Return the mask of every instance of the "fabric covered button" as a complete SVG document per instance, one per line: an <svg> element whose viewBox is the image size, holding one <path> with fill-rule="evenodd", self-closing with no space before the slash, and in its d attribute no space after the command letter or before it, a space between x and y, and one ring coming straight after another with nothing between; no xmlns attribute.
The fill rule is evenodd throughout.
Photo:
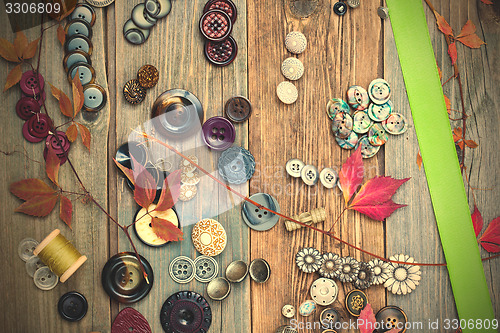
<svg viewBox="0 0 500 333"><path fill-rule="evenodd" d="M329 100L326 107L326 112L329 118L333 120L335 117L339 112L343 112L349 114L350 110L349 106L344 100L336 98L332 98L334 99Z"/></svg>
<svg viewBox="0 0 500 333"><path fill-rule="evenodd" d="M392 112L393 108L393 104L389 99L386 103L382 104L377 104L371 103L368 108L368 114L371 119L376 122L381 122L385 120L389 117Z"/></svg>
<svg viewBox="0 0 500 333"><path fill-rule="evenodd" d="M33 277L34 282L36 287L42 290L47 291L53 289L58 284L59 280L58 276L50 270L48 266L43 266L36 271Z"/></svg>
<svg viewBox="0 0 500 333"><path fill-rule="evenodd" d="M295 307L292 305L284 305L282 309L282 315L287 318L293 318L295 315L295 311L296 313Z"/></svg>
<svg viewBox="0 0 500 333"><path fill-rule="evenodd" d="M106 103L107 98L106 92L102 86L91 83L93 84L88 84L83 87L84 96L84 100L83 109L86 111L98 111L102 109Z"/></svg>
<svg viewBox="0 0 500 333"><path fill-rule="evenodd" d="M48 136L50 129L53 125L51 119L44 113L39 113L27 120L23 126L23 135L27 141L34 143L39 142Z"/></svg>
<svg viewBox="0 0 500 333"><path fill-rule="evenodd" d="M386 143L388 139L388 137L383 127L380 123L375 123L370 129L368 133L368 140L372 146L380 146Z"/></svg>
<svg viewBox="0 0 500 333"><path fill-rule="evenodd" d="M387 102L389 100L391 93L390 84L389 86L388 82L383 79L379 78L372 81L369 86L368 91L369 96L373 103L378 104L383 104Z"/></svg>
<svg viewBox="0 0 500 333"><path fill-rule="evenodd" d="M18 254L21 259L26 262L32 257L34 256L33 252L35 249L39 244L39 242L31 238L26 238L22 240L21 241L18 246Z"/></svg>
<svg viewBox="0 0 500 333"><path fill-rule="evenodd" d="M203 219L195 224L195 226L193 227L191 236L193 244L197 251L204 255L211 256L215 256L221 253L225 248L227 241L227 237L226 232L224 228L218 221L211 219Z"/></svg>
<svg viewBox="0 0 500 333"><path fill-rule="evenodd" d="M315 166L311 165L306 165L302 168L301 173L301 178L304 183L309 186L312 186L316 184L319 178L319 172Z"/></svg>
<svg viewBox="0 0 500 333"><path fill-rule="evenodd" d="M359 134L363 134L368 132L373 123L372 119L371 119L366 111L356 111L353 115L353 131Z"/></svg>
<svg viewBox="0 0 500 333"><path fill-rule="evenodd" d="M334 169L330 168L324 168L320 173L319 177L320 181L324 187L329 188L334 188L336 185L338 179L338 175L336 171Z"/></svg>
<svg viewBox="0 0 500 333"><path fill-rule="evenodd" d="M28 275L33 278L34 277L34 273L40 268L46 266L41 260L38 256L34 255L25 263L26 270Z"/></svg>
<svg viewBox="0 0 500 333"><path fill-rule="evenodd" d="M382 122L382 125L385 130L389 133L395 135L399 135L404 133L407 131L407 127L406 118L402 115L398 113L392 113L386 120Z"/></svg>
<svg viewBox="0 0 500 333"><path fill-rule="evenodd" d="M36 100L30 97L23 97L17 102L16 107L16 113L21 119L26 120L30 119L33 115L40 112L40 106Z"/></svg>
<svg viewBox="0 0 500 333"><path fill-rule="evenodd" d="M340 16L344 15L345 14L347 10L347 6L342 2L338 2L334 4L333 9L334 13Z"/></svg>
<svg viewBox="0 0 500 333"><path fill-rule="evenodd" d="M153 27L156 23L157 19L150 16L146 10L145 9L145 3L141 3L136 5L133 9L131 14L131 18L135 25L142 29L149 29Z"/></svg>
<svg viewBox="0 0 500 333"><path fill-rule="evenodd" d="M66 72L70 71L69 70L74 64L79 63L86 63L90 65L91 65L91 61L90 57L86 52L78 50L76 50L66 54L63 60L63 66Z"/></svg>
<svg viewBox="0 0 500 333"><path fill-rule="evenodd" d="M238 51L238 47L236 42L232 36L228 36L228 38L222 41L218 42L207 40L205 43L204 52L206 57L208 61L217 66L226 66L232 63L236 56Z"/></svg>
<svg viewBox="0 0 500 333"><path fill-rule="evenodd" d="M210 10L203 14L200 20L200 30L203 36L207 39L213 41L221 41L227 38L230 34L233 28L232 24L231 19L228 14L223 11L219 10Z"/></svg>
<svg viewBox="0 0 500 333"><path fill-rule="evenodd" d="M311 300L307 300L301 304L299 308L299 314L302 316L307 317L311 315L315 312L317 307L315 302Z"/></svg>
<svg viewBox="0 0 500 333"><path fill-rule="evenodd" d="M289 52L296 54L300 54L300 53L304 52L307 46L307 40L304 34L300 32L296 31L291 31L293 32L288 33L285 39L285 46Z"/></svg>
<svg viewBox="0 0 500 333"><path fill-rule="evenodd" d="M155 217L167 220L180 229L180 225L179 218L175 210L171 208L165 211L155 211L156 206L155 204L151 204L148 209L142 208L137 211L134 217L134 230L138 238L145 244L149 246L156 247L163 246L170 242L168 242L159 237L153 230L152 225L152 217Z"/></svg>
<svg viewBox="0 0 500 333"><path fill-rule="evenodd" d="M256 193L248 198L261 206L257 206L250 202L244 201L242 208L242 216L245 223L251 228L258 231L264 231L273 228L279 220L279 216L261 208L263 207L276 212L280 213L280 207L276 199L267 193Z"/></svg>
<svg viewBox="0 0 500 333"><path fill-rule="evenodd" d="M231 98L226 102L225 107L225 111L226 115L231 121L236 122L242 122L247 120L250 116L252 111L252 107L250 101L246 97L240 96L236 96Z"/></svg>
<svg viewBox="0 0 500 333"><path fill-rule="evenodd" d="M130 18L124 25L123 29L123 33L126 40L130 43L136 45L142 44L148 39L150 34L150 30L146 29L142 29L135 24Z"/></svg>
<svg viewBox="0 0 500 333"><path fill-rule="evenodd" d="M295 158L291 158L293 159L288 160L285 167L286 172L292 177L297 178L301 177L301 171L302 169L305 165L305 163L299 159Z"/></svg>
<svg viewBox="0 0 500 333"><path fill-rule="evenodd" d="M373 146L368 139L368 136L365 135L359 139L358 144L356 148L356 150L359 145L361 145L361 154L363 158L370 158L374 156L380 149L380 146Z"/></svg>
<svg viewBox="0 0 500 333"><path fill-rule="evenodd" d="M331 304L337 299L338 291L338 287L334 280L323 278L319 278L313 282L310 289L310 293L311 297L315 303L322 306L326 306Z"/></svg>
<svg viewBox="0 0 500 333"><path fill-rule="evenodd" d="M92 55L93 47L91 41L86 37L82 35L73 35L73 36L67 39L66 38L65 47L65 52L67 53L78 50L78 51L82 51L88 54L88 55Z"/></svg>
<svg viewBox="0 0 500 333"><path fill-rule="evenodd" d="M349 113L341 112L340 112L336 114L332 124L332 130L335 136L339 138L344 139L348 137L352 133L353 127L353 120Z"/></svg>
<svg viewBox="0 0 500 333"><path fill-rule="evenodd" d="M383 323L383 327L389 330L394 329L400 329L396 332L401 333L407 332L405 326L408 319L406 314L403 310L396 306L386 306L378 311L375 316L377 323Z"/></svg>
<svg viewBox="0 0 500 333"><path fill-rule="evenodd" d="M210 305L203 296L195 292L189 291L181 291L170 296L164 303L161 309L160 316L160 320L162 327L165 332L172 332L195 333L208 332L212 321L212 313Z"/></svg>
<svg viewBox="0 0 500 333"><path fill-rule="evenodd" d="M231 147L223 152L219 158L218 163L218 171L223 180L231 184L242 184L251 179L255 171L256 162L254 157L249 151L241 147Z"/></svg>
<svg viewBox="0 0 500 333"><path fill-rule="evenodd" d="M137 78L141 87L149 89L150 88L154 87L158 83L159 77L159 73L156 67L155 67L151 65L144 65L139 69L137 74Z"/></svg>
<svg viewBox="0 0 500 333"><path fill-rule="evenodd" d="M353 149L356 145L358 142L359 138L357 134L353 131L352 131L347 138L343 139L342 139L337 136L335 138L337 143L341 148L346 149Z"/></svg>
<svg viewBox="0 0 500 333"><path fill-rule="evenodd" d="M207 283L213 280L217 276L219 271L219 267L217 262L214 258L207 256L202 255L197 257L194 262L195 272L195 279L200 282Z"/></svg>
<svg viewBox="0 0 500 333"><path fill-rule="evenodd" d="M230 147L234 143L236 135L235 129L233 124L227 119L223 117L216 116L206 120L202 127L203 139L206 145L210 148L214 150L224 150Z"/></svg>
<svg viewBox="0 0 500 333"><path fill-rule="evenodd" d="M68 82L72 82L73 78L78 74L78 78L79 78L82 85L83 86L94 82L95 78L95 71L92 66L86 63L76 63L69 69L68 74Z"/></svg>
<svg viewBox="0 0 500 333"><path fill-rule="evenodd" d="M354 109L357 110L364 110L368 107L369 103L369 97L367 92L363 87L355 85L350 87L349 88L347 92L347 101L350 106Z"/></svg>
<svg viewBox="0 0 500 333"><path fill-rule="evenodd" d="M350 314L358 318L361 312L365 307L368 303L367 297L365 293L360 290L356 289L350 291L347 295L345 299L345 304L347 309Z"/></svg>
<svg viewBox="0 0 500 333"><path fill-rule="evenodd" d="M81 19L87 22L90 26L94 25L96 19L96 15L94 10L90 5L81 3L77 4L70 16L70 20L77 19Z"/></svg>
<svg viewBox="0 0 500 333"><path fill-rule="evenodd" d="M134 105L143 102L146 96L146 92L145 88L142 87L137 79L132 79L127 82L124 86L123 90L123 94L127 102Z"/></svg>
<svg viewBox="0 0 500 333"><path fill-rule="evenodd" d="M67 23L65 30L66 34L66 38L72 37L74 35L79 35L77 34L83 35L88 38L90 39L92 36L92 30L88 22L84 20L80 19L74 19Z"/></svg>
<svg viewBox="0 0 500 333"><path fill-rule="evenodd" d="M171 1L169 0L153 0L155 1L157 5L157 9L154 15L150 13L151 16L157 19L161 19L165 17L170 13L171 9ZM147 4L152 1L151 0L147 0L149 1L146 1L146 9L151 8L151 4Z"/></svg>
<svg viewBox="0 0 500 333"><path fill-rule="evenodd" d="M230 17L233 24L234 24L237 18L237 10L235 4L230 0L209 0L204 7L204 13L210 10L215 10L213 9L225 11L224 12Z"/></svg>
<svg viewBox="0 0 500 333"><path fill-rule="evenodd" d="M281 102L285 104L292 104L297 100L298 96L298 91L296 87L290 82L286 81L282 81L277 87L277 95Z"/></svg>
<svg viewBox="0 0 500 333"><path fill-rule="evenodd" d="M298 59L294 57L289 57L282 62L281 69L282 73L285 77L286 78L290 80L297 80L301 78L304 73L304 67L301 61Z"/></svg>
<svg viewBox="0 0 500 333"><path fill-rule="evenodd" d="M189 257L183 256L179 256L171 261L169 268L169 273L172 279L176 282L182 284L188 283L194 279L195 275L195 265L193 261Z"/></svg>
<svg viewBox="0 0 500 333"><path fill-rule="evenodd" d="M81 294L75 291L73 291L65 294L59 299L58 304L58 311L62 318L72 322L81 320L86 315L88 308L88 303L85 297Z"/></svg>
<svg viewBox="0 0 500 333"><path fill-rule="evenodd" d="M37 95L44 91L44 79L41 74L31 70L30 70L23 73L20 80L19 84L22 92L28 96Z"/></svg>

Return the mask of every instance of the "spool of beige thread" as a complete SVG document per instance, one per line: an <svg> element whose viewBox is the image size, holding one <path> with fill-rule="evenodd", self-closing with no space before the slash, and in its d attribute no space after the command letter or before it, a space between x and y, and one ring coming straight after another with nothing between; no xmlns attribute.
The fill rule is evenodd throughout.
<svg viewBox="0 0 500 333"><path fill-rule="evenodd" d="M324 222L326 219L326 210L322 206L318 208L314 209L309 212L305 212L298 215L292 216L292 219L299 221L308 225L312 225L320 222ZM304 227L299 224L289 220L285 220L284 222L287 230L290 231L298 230L299 229Z"/></svg>

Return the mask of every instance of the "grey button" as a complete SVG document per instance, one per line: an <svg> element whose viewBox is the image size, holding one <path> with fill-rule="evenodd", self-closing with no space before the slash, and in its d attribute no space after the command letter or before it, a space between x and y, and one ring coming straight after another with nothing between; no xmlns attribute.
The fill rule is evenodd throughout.
<svg viewBox="0 0 500 333"><path fill-rule="evenodd" d="M169 14L171 10L171 1L169 0L159 0L155 1L157 2L160 8L159 13L154 16L154 18L159 19L163 18Z"/></svg>
<svg viewBox="0 0 500 333"><path fill-rule="evenodd" d="M389 16L388 8L384 7L380 6L382 7L378 7L377 12L378 16L383 19L387 19Z"/></svg>
<svg viewBox="0 0 500 333"><path fill-rule="evenodd" d="M157 18L156 15L158 15L161 9L159 3L155 0L146 0L144 4L145 4L145 9L149 15L155 18Z"/></svg>
<svg viewBox="0 0 500 333"><path fill-rule="evenodd" d="M129 42L136 45L143 44L148 38L151 32L147 29L143 29L139 28L130 18L124 25L123 31L125 39Z"/></svg>
<svg viewBox="0 0 500 333"><path fill-rule="evenodd" d="M86 36L87 38L91 38L92 34L92 30L90 26L87 21L79 19L75 19L67 23L65 30L67 39L68 38L74 35L80 34Z"/></svg>
<svg viewBox="0 0 500 333"><path fill-rule="evenodd" d="M211 257L202 255L197 257L194 262L195 272L195 279L200 282L207 283L211 281L217 277L219 269L217 261Z"/></svg>
<svg viewBox="0 0 500 333"><path fill-rule="evenodd" d="M69 70L69 78L73 79L77 73L78 71L78 75L82 86L84 86L90 83L93 83L95 78L95 72L92 66L86 63L75 63Z"/></svg>
<svg viewBox="0 0 500 333"><path fill-rule="evenodd" d="M249 199L255 202L260 205L260 206L256 206L248 201L245 201L242 206L242 216L245 223L251 228L258 231L263 231L268 230L275 226L279 219L279 216L264 209L261 209L261 206L276 212L280 213L280 207L276 199L270 195L266 193L257 193L249 197Z"/></svg>
<svg viewBox="0 0 500 333"><path fill-rule="evenodd" d="M319 173L316 167L312 165L306 165L302 168L301 173L301 178L306 185L311 186L315 185L317 182L319 178Z"/></svg>
<svg viewBox="0 0 500 333"><path fill-rule="evenodd" d="M289 175L293 177L298 178L301 176L301 171L305 164L300 160L296 158L292 158L287 162L285 167L286 171Z"/></svg>
<svg viewBox="0 0 500 333"><path fill-rule="evenodd" d="M90 55L92 54L92 44L90 40L86 37L82 35L73 35L73 36L66 40L65 47L65 52L68 53L76 50L83 51Z"/></svg>
<svg viewBox="0 0 500 333"><path fill-rule="evenodd" d="M52 289L58 284L59 280L58 276L50 270L48 266L43 266L36 271L33 278L36 287L42 290L47 291Z"/></svg>
<svg viewBox="0 0 500 333"><path fill-rule="evenodd" d="M90 6L86 4L79 4L75 7L74 11L71 14L69 18L71 20L76 19L80 19L84 20L92 26L93 26L95 22L96 16L94 9Z"/></svg>
<svg viewBox="0 0 500 333"><path fill-rule="evenodd" d="M333 280L325 278L319 278L312 283L310 290L310 294L315 303L322 306L326 306L332 304L337 298L338 292L338 288L337 284Z"/></svg>
<svg viewBox="0 0 500 333"><path fill-rule="evenodd" d="M150 16L149 15L145 9L145 5L146 4L143 3L136 5L132 11L131 16L133 22L140 28L145 29L149 29L153 27L156 23L157 19L154 18Z"/></svg>
<svg viewBox="0 0 500 333"><path fill-rule="evenodd" d="M21 241L18 246L18 254L21 259L26 262L34 255L33 252L35 249L39 244L39 242L31 238L26 238L22 240Z"/></svg>
<svg viewBox="0 0 500 333"><path fill-rule="evenodd" d="M69 70L74 64L79 63L86 63L90 65L91 65L91 61L90 57L86 52L77 50L78 51L73 51L69 53L67 53L63 61L63 66L66 72L70 71Z"/></svg>
<svg viewBox="0 0 500 333"><path fill-rule="evenodd" d="M292 305L286 304L288 305L283 306L282 311L282 315L286 317L286 318L290 318L294 317L296 311L294 306Z"/></svg>
<svg viewBox="0 0 500 333"><path fill-rule="evenodd" d="M320 173L319 178L324 187L329 188L334 188L336 184L338 179L338 175L337 173L334 169L330 168L324 168Z"/></svg>
<svg viewBox="0 0 500 333"><path fill-rule="evenodd" d="M322 324L328 324L329 327L333 324L334 324L340 320L340 316L338 312L335 309L331 308L326 308L321 312L320 316L320 320Z"/></svg>
<svg viewBox="0 0 500 333"><path fill-rule="evenodd" d="M87 111L97 111L103 108L106 102L106 93L104 89L100 86L96 84L89 84L83 87L84 95L84 104L83 108Z"/></svg>
<svg viewBox="0 0 500 333"><path fill-rule="evenodd" d="M194 263L190 258L183 256L179 256L172 260L169 267L169 273L172 278L175 282L183 284L192 281L195 276Z"/></svg>
<svg viewBox="0 0 500 333"><path fill-rule="evenodd" d="M34 255L26 262L26 268L27 272L30 277L34 277L35 272L40 268L44 266L46 266L41 260L39 257Z"/></svg>

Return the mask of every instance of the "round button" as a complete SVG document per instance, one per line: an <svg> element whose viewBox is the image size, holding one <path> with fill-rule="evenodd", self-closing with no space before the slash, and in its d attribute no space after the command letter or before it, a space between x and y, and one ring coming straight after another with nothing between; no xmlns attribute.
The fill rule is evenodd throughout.
<svg viewBox="0 0 500 333"><path fill-rule="evenodd" d="M44 266L46 266L41 260L38 256L33 255L26 263L26 270L29 276L33 278L36 271L40 268Z"/></svg>
<svg viewBox="0 0 500 333"><path fill-rule="evenodd" d="M188 283L194 279L195 275L194 262L190 258L183 256L179 256L171 261L169 268L169 273L171 277L175 282L183 284Z"/></svg>
<svg viewBox="0 0 500 333"><path fill-rule="evenodd" d="M236 41L230 35L228 38L220 42L216 42L208 40L205 43L204 51L206 57L208 61L217 66L226 66L232 63L236 56L238 51L238 47Z"/></svg>
<svg viewBox="0 0 500 333"><path fill-rule="evenodd" d="M197 251L204 255L211 256L215 256L221 253L225 249L227 241L227 237L226 232L224 228L218 221L211 219L203 219L195 224L195 226L193 227L191 236L193 244Z"/></svg>
<svg viewBox="0 0 500 333"><path fill-rule="evenodd" d="M280 212L280 207L276 199L267 193L256 193L249 197L249 199L257 203L259 207L250 202L245 201L242 206L242 216L245 223L254 230L261 231L265 231L274 227L280 218L279 216L264 209L262 207L269 209L278 213Z"/></svg>
<svg viewBox="0 0 500 333"><path fill-rule="evenodd" d="M206 120L202 127L203 139L206 145L210 148L214 150L224 150L230 147L234 143L236 135L235 129L233 124L227 119L223 117L216 116Z"/></svg>
<svg viewBox="0 0 500 333"><path fill-rule="evenodd" d="M196 195L197 193L197 187L196 185L192 185L182 184L180 187L180 189L179 200L184 201L184 202L192 200Z"/></svg>
<svg viewBox="0 0 500 333"><path fill-rule="evenodd" d="M250 263L249 268L249 274L252 280L258 283L265 283L270 277L271 273L271 269L267 261L261 258L257 258L259 259L255 259Z"/></svg>
<svg viewBox="0 0 500 333"><path fill-rule="evenodd" d="M324 187L329 188L334 188L336 185L338 179L338 175L336 171L334 169L330 168L324 168L320 173L319 177L320 181Z"/></svg>
<svg viewBox="0 0 500 333"><path fill-rule="evenodd" d="M291 82L287 81L282 81L277 87L277 95L281 102L285 104L292 104L297 100L298 96L298 91L297 89Z"/></svg>
<svg viewBox="0 0 500 333"><path fill-rule="evenodd" d="M231 184L242 184L251 179L255 171L256 162L252 154L244 148L235 146L224 151L219 158L218 163L218 171L223 180Z"/></svg>
<svg viewBox="0 0 500 333"><path fill-rule="evenodd" d="M193 171L189 172L185 172L181 173L181 182L186 185L195 185L199 183L201 179L198 172L196 171Z"/></svg>
<svg viewBox="0 0 500 333"><path fill-rule="evenodd" d="M73 36L67 39L65 43L65 52L67 53L78 50L86 53L91 56L93 49L93 47L91 41L86 37L82 35L73 35Z"/></svg>
<svg viewBox="0 0 500 333"><path fill-rule="evenodd" d="M86 52L77 50L73 51L66 54L63 61L63 66L66 72L70 71L69 70L74 64L79 63L86 63L90 65L91 65L91 61L90 57Z"/></svg>
<svg viewBox="0 0 500 333"><path fill-rule="evenodd" d="M353 120L349 113L342 112L338 112L333 120L332 126L332 130L336 138L337 137L343 139L347 138L352 133L353 127Z"/></svg>
<svg viewBox="0 0 500 333"><path fill-rule="evenodd" d="M326 308L321 312L320 316L320 320L323 325L330 327L334 327L335 323L336 323L341 320L340 319L340 315L335 309L331 308Z"/></svg>
<svg viewBox="0 0 500 333"><path fill-rule="evenodd" d="M352 131L347 138L343 139L342 139L337 136L335 138L337 143L341 148L346 149L353 149L356 145L358 142L359 138L357 134L353 131Z"/></svg>
<svg viewBox="0 0 500 333"><path fill-rule="evenodd" d="M127 82L124 86L123 90L123 94L127 102L134 105L143 102L146 96L146 92L145 88L142 87L137 79L132 79Z"/></svg>
<svg viewBox="0 0 500 333"><path fill-rule="evenodd" d="M171 9L171 1L169 0L154 0L155 3L156 1L156 10L154 16L151 12L150 14L151 16L157 19L161 19L168 15L170 13ZM149 1L146 1L146 7L147 11L149 6L149 10L154 10L154 7L150 4L151 0L147 0Z"/></svg>
<svg viewBox="0 0 500 333"><path fill-rule="evenodd" d="M195 279L200 282L205 283L212 281L218 274L219 269L217 261L211 257L202 255L197 257L194 262L195 272Z"/></svg>
<svg viewBox="0 0 500 333"><path fill-rule="evenodd" d="M31 70L30 70L23 73L20 80L19 84L22 92L28 96L39 95L44 89L44 79L41 74Z"/></svg>
<svg viewBox="0 0 500 333"><path fill-rule="evenodd" d="M386 143L388 139L388 135L386 133L383 127L380 123L375 123L370 129L368 133L368 140L372 146L380 146Z"/></svg>
<svg viewBox="0 0 500 333"><path fill-rule="evenodd" d="M88 22L84 20L80 19L74 19L67 23L65 30L66 34L66 38L72 37L74 35L83 35L88 38L90 39L92 36L92 30Z"/></svg>
<svg viewBox="0 0 500 333"><path fill-rule="evenodd" d="M223 277L217 277L217 278L209 282L207 286L207 293L209 297L213 300L220 301L226 298L229 294L231 290L231 287L229 281Z"/></svg>
<svg viewBox="0 0 500 333"><path fill-rule="evenodd" d="M155 86L158 82L159 78L159 73L155 66L149 65L144 65L139 69L137 74L137 78L141 87L146 88L151 88Z"/></svg>
<svg viewBox="0 0 500 333"><path fill-rule="evenodd" d="M163 330L168 333L182 332L185 333L195 333L208 332L212 321L212 313L210 305L203 296L195 292L189 291L181 291L170 296L164 303L161 309L160 316L160 320Z"/></svg>
<svg viewBox="0 0 500 333"><path fill-rule="evenodd" d="M299 314L302 316L306 317L312 315L315 311L317 307L317 306L315 302L311 300L307 300L301 304L299 308Z"/></svg>
<svg viewBox="0 0 500 333"><path fill-rule="evenodd" d="M44 113L39 113L27 120L23 126L23 135L27 141L34 143L41 141L47 137L52 126L52 122L50 118Z"/></svg>
<svg viewBox="0 0 500 333"><path fill-rule="evenodd" d="M356 289L350 291L347 295L345 299L345 305L349 313L354 316L357 317L359 316L362 310L368 303L367 297L365 293L360 290Z"/></svg>
<svg viewBox="0 0 500 333"><path fill-rule="evenodd" d="M282 62L281 69L282 73L285 77L286 78L290 80L297 80L301 78L304 73L304 67L301 61L298 59L294 57L289 57Z"/></svg>
<svg viewBox="0 0 500 333"><path fill-rule="evenodd" d="M352 8L357 8L360 4L360 0L348 0L346 1L348 5Z"/></svg>
<svg viewBox="0 0 500 333"><path fill-rule="evenodd" d="M391 93L390 84L389 86L388 82L383 79L379 78L372 81L369 86L368 91L369 96L373 103L378 104L383 104L387 102L389 100Z"/></svg>
<svg viewBox="0 0 500 333"><path fill-rule="evenodd" d="M186 159L183 159L179 164L179 170L180 168L183 173L194 172L197 168L196 166L190 163L191 162ZM197 156L193 155L189 155L191 156L188 156L189 160L190 160L196 164L199 164L199 160L198 160Z"/></svg>
<svg viewBox="0 0 500 333"><path fill-rule="evenodd" d="M36 287L42 290L47 291L53 289L58 284L59 280L58 276L50 270L48 266L43 266L36 271L33 277Z"/></svg>
<svg viewBox="0 0 500 333"><path fill-rule="evenodd" d="M21 241L18 246L18 254L21 259L26 262L32 257L34 256L33 252L35 249L39 244L39 242L31 238L26 238L22 240Z"/></svg>
<svg viewBox="0 0 500 333"><path fill-rule="evenodd" d="M51 147L57 155L63 154L68 151L69 151L70 147L70 143L65 133L65 132L60 131L56 131L56 135L52 134L48 135L46 141L46 147Z"/></svg>
<svg viewBox="0 0 500 333"><path fill-rule="evenodd" d="M400 329L396 332L401 333L407 332L405 326L408 319L404 311L396 306L386 306L378 311L375 317L377 322L383 324L383 327L388 330L395 329Z"/></svg>
<svg viewBox="0 0 500 333"><path fill-rule="evenodd" d="M122 252L115 255L108 260L105 265L102 272L102 283L104 289L109 296L116 301L125 304L132 304L146 297L153 285L154 281L154 277L152 268L148 261L143 257L139 256L143 267L148 277L149 284L146 281L135 253L129 252Z"/></svg>
<svg viewBox="0 0 500 333"><path fill-rule="evenodd" d="M380 146L374 146L369 142L368 138L369 137L365 135L359 139L356 149L360 144L361 146L361 154L363 158L370 158L374 156L380 149Z"/></svg>
<svg viewBox="0 0 500 333"><path fill-rule="evenodd" d="M69 69L68 74L68 80L71 84L73 79L78 73L78 76L82 85L83 86L84 86L90 83L93 83L95 78L95 72L92 66L86 63L76 63Z"/></svg>
<svg viewBox="0 0 500 333"><path fill-rule="evenodd" d="M368 114L371 119L376 122L381 122L385 120L389 117L392 112L393 108L393 104L389 99L386 103L382 104L377 104L371 103L368 108Z"/></svg>
<svg viewBox="0 0 500 333"><path fill-rule="evenodd" d="M207 2L204 8L204 13L211 10L215 10L213 9L224 11L231 18L231 22L234 24L237 18L237 11L236 7L232 1L230 0L212 0Z"/></svg>
<svg viewBox="0 0 500 333"><path fill-rule="evenodd" d="M39 94L35 94L31 93L32 94L26 94L23 92L21 92L21 96L24 97L30 97L34 99L39 104L40 108L41 108L46 99L46 93L47 92L43 91Z"/></svg>
<svg viewBox="0 0 500 333"><path fill-rule="evenodd" d="M353 115L353 131L359 134L363 134L368 132L373 123L372 119L370 119L369 115L364 111L356 111Z"/></svg>
<svg viewBox="0 0 500 333"><path fill-rule="evenodd" d="M132 11L131 16L132 21L140 28L143 29L149 29L153 27L156 23L157 19L150 16L146 10L145 9L145 5L144 3L140 3L135 6Z"/></svg>
<svg viewBox="0 0 500 333"><path fill-rule="evenodd" d="M106 103L106 92L102 86L91 83L93 84L88 84L83 87L84 95L84 99L83 110L92 112L94 111L98 111L102 109Z"/></svg>
<svg viewBox="0 0 500 333"><path fill-rule="evenodd" d="M134 229L137 236L143 243L149 246L156 247L162 246L170 242L168 242L162 239L155 234L152 227L152 216L166 220L172 223L172 224L180 229L179 217L174 209L169 209L165 211L154 211L156 204L150 204L148 211L144 208L139 209L136 213L134 217L135 224L134 225Z"/></svg>
<svg viewBox="0 0 500 333"><path fill-rule="evenodd" d="M203 14L200 20L200 30L203 36L207 39L213 41L221 41L227 38L230 34L232 30L232 25L231 18L224 11L218 10L210 10Z"/></svg>
<svg viewBox="0 0 500 333"><path fill-rule="evenodd" d="M285 46L289 52L296 54L300 54L300 53L304 52L307 46L307 40L304 34L300 32L296 31L291 31L293 32L288 33L285 39Z"/></svg>
<svg viewBox="0 0 500 333"><path fill-rule="evenodd" d="M160 11L161 10L160 5L157 0L147 0L144 2L145 6L145 10L151 17L156 18L157 18L156 15L158 15Z"/></svg>
<svg viewBox="0 0 500 333"><path fill-rule="evenodd" d="M236 122L242 122L247 120L250 116L252 111L252 107L250 101L246 97L240 96L236 96L227 100L225 107L225 111L226 115L231 121Z"/></svg>
<svg viewBox="0 0 500 333"><path fill-rule="evenodd" d="M387 19L389 17L389 13L388 8L381 6L379 8L378 6L377 12L378 16L382 19Z"/></svg>
<svg viewBox="0 0 500 333"><path fill-rule="evenodd" d="M367 92L363 87L355 85L350 87L349 88L347 92L347 101L350 106L354 109L357 110L364 110L368 107L369 103L369 97Z"/></svg>
<svg viewBox="0 0 500 333"><path fill-rule="evenodd" d="M324 278L319 278L312 283L310 290L310 294L312 298L318 305L325 306L332 304L337 298L338 292L338 286L333 280Z"/></svg>
<svg viewBox="0 0 500 333"><path fill-rule="evenodd" d="M326 112L329 118L333 120L338 113L341 112L349 114L350 110L349 106L344 100L336 98L332 98L334 99L329 100L326 107Z"/></svg>
<svg viewBox="0 0 500 333"><path fill-rule="evenodd" d="M342 2L338 2L334 4L333 9L334 13L341 16L345 14L347 10L347 6Z"/></svg>
<svg viewBox="0 0 500 333"><path fill-rule="evenodd" d="M294 306L292 305L284 305L282 309L282 315L287 318L293 318L295 315L295 311L296 311Z"/></svg>
<svg viewBox="0 0 500 333"><path fill-rule="evenodd" d="M142 143L137 142L133 141L129 141L129 142L122 144L118 149L115 156L115 160L122 165L128 169L132 169L132 161L131 156L135 157L134 158L140 165L145 166L148 161L148 151L146 146Z"/></svg>
<svg viewBox="0 0 500 333"><path fill-rule="evenodd" d="M241 260L235 260L228 265L226 269L225 276L226 274L226 279L232 283L238 283L243 281L247 275L248 273L249 268L247 263Z"/></svg>
<svg viewBox="0 0 500 333"><path fill-rule="evenodd" d="M395 135L399 135L404 133L407 131L407 127L406 118L402 115L398 113L391 113L391 115L384 121L382 123L383 128L389 133Z"/></svg>
<svg viewBox="0 0 500 333"><path fill-rule="evenodd" d="M136 45L142 44L148 39L150 34L150 30L146 29L142 29L137 26L130 18L124 25L123 29L123 33L126 40L130 43Z"/></svg>
<svg viewBox="0 0 500 333"><path fill-rule="evenodd" d="M70 20L76 19L80 19L84 20L92 26L93 26L95 22L96 16L94 9L90 6L89 5L80 3L81 4L77 4L74 10L71 14L69 18L70 18Z"/></svg>
<svg viewBox="0 0 500 333"><path fill-rule="evenodd" d="M58 306L58 311L62 318L72 322L81 320L86 314L88 309L88 303L85 297L81 294L77 292L73 291L65 294L59 299Z"/></svg>
<svg viewBox="0 0 500 333"><path fill-rule="evenodd" d="M316 167L312 165L306 165L302 168L301 173L301 178L304 183L309 186L312 186L316 184L319 178L319 173Z"/></svg>
<svg viewBox="0 0 500 333"><path fill-rule="evenodd" d="M86 0L86 2L95 7L102 8L100 7L105 7L113 3L115 1L113 0Z"/></svg>
<svg viewBox="0 0 500 333"><path fill-rule="evenodd" d="M301 177L301 172L303 168L305 165L305 163L299 159L295 158L291 158L293 159L288 160L285 167L286 172L292 177L297 178Z"/></svg>
<svg viewBox="0 0 500 333"><path fill-rule="evenodd" d="M28 120L29 119L35 114L40 112L40 106L36 100L30 97L23 97L17 102L16 107L16 112L19 117L24 120Z"/></svg>

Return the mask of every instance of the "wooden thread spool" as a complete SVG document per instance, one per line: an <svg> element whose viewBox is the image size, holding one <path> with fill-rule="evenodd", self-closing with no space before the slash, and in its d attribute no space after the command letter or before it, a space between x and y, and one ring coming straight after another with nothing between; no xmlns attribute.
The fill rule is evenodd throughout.
<svg viewBox="0 0 500 333"><path fill-rule="evenodd" d="M293 219L309 225L315 224L326 220L326 210L322 206L318 208L314 209L309 212L305 212L299 215L292 216ZM292 231L297 230L304 227L299 224L289 220L285 220L285 226L288 231Z"/></svg>
<svg viewBox="0 0 500 333"><path fill-rule="evenodd" d="M60 280L63 284L87 259L87 257L80 254L72 244L61 234L59 229L56 229L48 235L35 249L33 253L38 256L45 265L60 278Z"/></svg>

